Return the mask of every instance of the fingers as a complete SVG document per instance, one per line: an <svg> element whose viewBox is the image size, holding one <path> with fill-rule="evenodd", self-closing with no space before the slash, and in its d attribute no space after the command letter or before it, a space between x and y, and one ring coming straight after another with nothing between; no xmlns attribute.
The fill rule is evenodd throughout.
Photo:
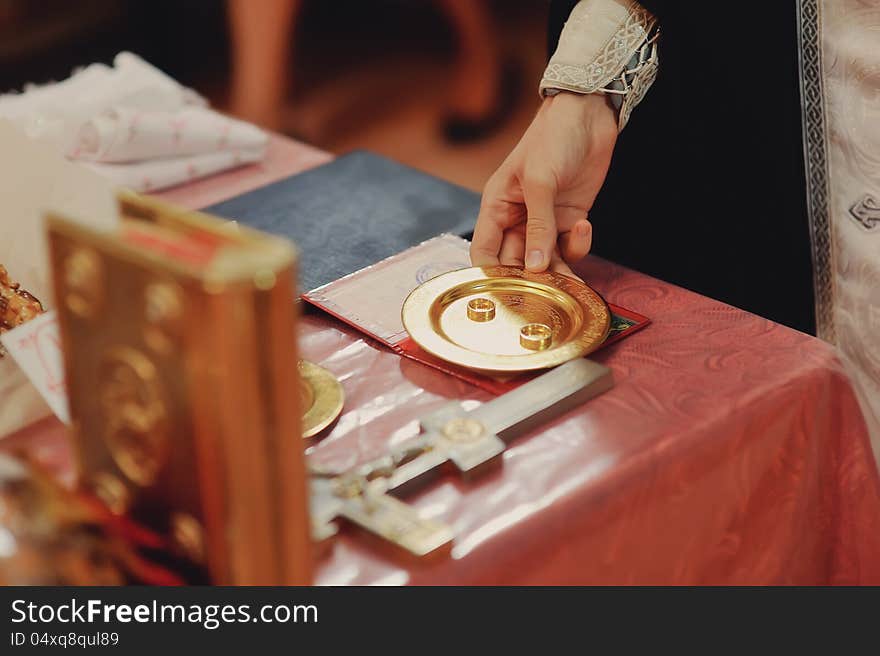
<svg viewBox="0 0 880 656"><path fill-rule="evenodd" d="M515 176L504 169L499 169L486 184L480 204L480 211L471 244L471 263L475 266L487 266L498 264L504 232L522 221L525 217L522 204L518 202L513 187L518 187Z"/></svg>
<svg viewBox="0 0 880 656"><path fill-rule="evenodd" d="M477 223L474 229L474 236L471 242L471 263L475 266L487 266L498 263L498 253L501 249L501 242L507 223L509 210L506 203L501 199L497 190L498 186L494 180L490 180L483 192L483 197L480 203L480 213L477 217Z"/></svg>
<svg viewBox="0 0 880 656"><path fill-rule="evenodd" d="M526 176L522 185L524 199L527 211L527 219L525 245L525 265L528 270L538 272L546 270L550 263L551 255L556 244L557 234L554 207L555 185L551 180L540 177L530 177Z"/></svg>
<svg viewBox="0 0 880 656"><path fill-rule="evenodd" d="M585 219L581 218L573 225L571 230L563 233L559 236L557 247L552 250L549 268L567 274L571 274L571 270L568 265L573 265L585 257L590 251L592 239L592 225ZM523 266L524 262L526 234L524 225L520 224L504 231L502 242L498 257L501 264L509 266Z"/></svg>
<svg viewBox="0 0 880 656"><path fill-rule="evenodd" d="M483 204L477 220L470 248L471 261L473 266L484 266L495 265L499 263L498 254L500 250L503 236L503 228L500 227L496 209Z"/></svg>
<svg viewBox="0 0 880 656"><path fill-rule="evenodd" d="M560 199L557 196L557 204L555 210L556 223L558 232L560 234L571 231L577 223L587 218L587 210L581 206L558 204Z"/></svg>
<svg viewBox="0 0 880 656"><path fill-rule="evenodd" d="M558 248L551 253L550 270L572 277L577 277L572 270L560 255Z"/></svg>
<svg viewBox="0 0 880 656"><path fill-rule="evenodd" d="M562 258L568 263L572 265L584 258L589 253L592 243L592 225L585 219L581 219L575 223L570 231L560 236L559 243Z"/></svg>
<svg viewBox="0 0 880 656"><path fill-rule="evenodd" d="M520 267L524 266L525 238L524 226L521 225L508 230L505 232L499 256L500 263L509 266L516 266Z"/></svg>

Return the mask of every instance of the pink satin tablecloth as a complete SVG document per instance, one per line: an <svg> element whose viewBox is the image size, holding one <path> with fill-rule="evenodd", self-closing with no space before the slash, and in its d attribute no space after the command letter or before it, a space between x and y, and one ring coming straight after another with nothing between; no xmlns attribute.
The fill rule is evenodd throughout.
<svg viewBox="0 0 880 656"><path fill-rule="evenodd" d="M426 564L397 560L345 530L330 554L317 564L317 584L880 584L880 484L858 403L833 349L815 338L597 258L588 258L579 273L611 302L651 317L653 325L592 357L614 369L616 388L542 429L509 445L500 471L467 485L450 473L408 499L426 516L451 524L457 537L452 557ZM380 454L389 446L416 433L418 419L453 399L484 402L490 395L432 369L396 355L326 315L306 309L300 341L301 355L330 369L341 379L347 396L345 411L331 433L308 451L314 462L340 468ZM267 162L165 193L166 198L194 207L204 206L328 160L327 153L277 138ZM54 420L47 420L5 440L4 448L25 448L70 475L64 429Z"/></svg>

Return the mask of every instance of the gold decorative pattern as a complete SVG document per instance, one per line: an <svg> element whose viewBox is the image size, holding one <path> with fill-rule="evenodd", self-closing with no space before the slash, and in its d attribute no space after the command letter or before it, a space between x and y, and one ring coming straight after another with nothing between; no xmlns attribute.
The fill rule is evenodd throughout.
<svg viewBox="0 0 880 656"><path fill-rule="evenodd" d="M182 299L182 293L176 284L168 282L155 282L149 284L144 291L144 313L145 323L143 331L145 341L155 352L166 355L172 351L180 333L180 322L184 313L184 303Z"/></svg>
<svg viewBox="0 0 880 656"><path fill-rule="evenodd" d="M130 347L119 347L108 351L100 369L98 384L98 397L104 420L104 440L117 466L131 481L143 487L150 485L155 481L165 462L169 451L168 419L166 407L162 397L162 388L155 366L144 354Z"/></svg>
<svg viewBox="0 0 880 656"><path fill-rule="evenodd" d="M92 492L115 514L120 515L124 515L128 509L131 502L131 496L129 491L125 484L115 475L105 472L99 472L91 478L90 485Z"/></svg>
<svg viewBox="0 0 880 656"><path fill-rule="evenodd" d="M204 530L200 522L191 515L184 513L174 513L171 518L171 536L176 547L182 551L185 556L195 563L203 564L205 560L205 541Z"/></svg>
<svg viewBox="0 0 880 656"><path fill-rule="evenodd" d="M63 276L65 287L64 303L73 314L85 319L93 319L99 314L103 295L103 273L100 258L91 249L82 248L73 250L65 259L63 265Z"/></svg>

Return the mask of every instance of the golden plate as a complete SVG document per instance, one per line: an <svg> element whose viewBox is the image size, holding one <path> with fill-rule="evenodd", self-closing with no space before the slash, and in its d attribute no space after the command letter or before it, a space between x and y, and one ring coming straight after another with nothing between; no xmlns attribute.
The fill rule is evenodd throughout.
<svg viewBox="0 0 880 656"><path fill-rule="evenodd" d="M424 350L446 361L474 369L492 372L518 372L552 367L593 351L605 340L610 329L611 313L601 296L580 280L554 272L530 273L519 267L494 266L466 268L440 275L419 286L405 300L402 311L402 321L411 338Z"/></svg>
<svg viewBox="0 0 880 656"><path fill-rule="evenodd" d="M299 362L301 401L301 405L303 409L302 426L302 434L303 438L313 437L329 426L341 413L344 402L344 392L342 386L333 374L325 369L311 362L303 360Z"/></svg>

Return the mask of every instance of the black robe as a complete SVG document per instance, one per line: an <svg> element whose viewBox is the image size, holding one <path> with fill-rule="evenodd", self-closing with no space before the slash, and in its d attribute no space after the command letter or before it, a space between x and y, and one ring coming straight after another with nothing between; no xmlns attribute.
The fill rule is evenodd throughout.
<svg viewBox="0 0 880 656"><path fill-rule="evenodd" d="M815 332L811 259L806 203L799 88L796 0L743 3L677 0L643 0L641 4L654 13L661 23L660 75L619 138L609 176L590 215L594 226L594 252L609 259L806 332ZM554 51L562 27L576 1L555 0L551 3L548 47Z"/></svg>

